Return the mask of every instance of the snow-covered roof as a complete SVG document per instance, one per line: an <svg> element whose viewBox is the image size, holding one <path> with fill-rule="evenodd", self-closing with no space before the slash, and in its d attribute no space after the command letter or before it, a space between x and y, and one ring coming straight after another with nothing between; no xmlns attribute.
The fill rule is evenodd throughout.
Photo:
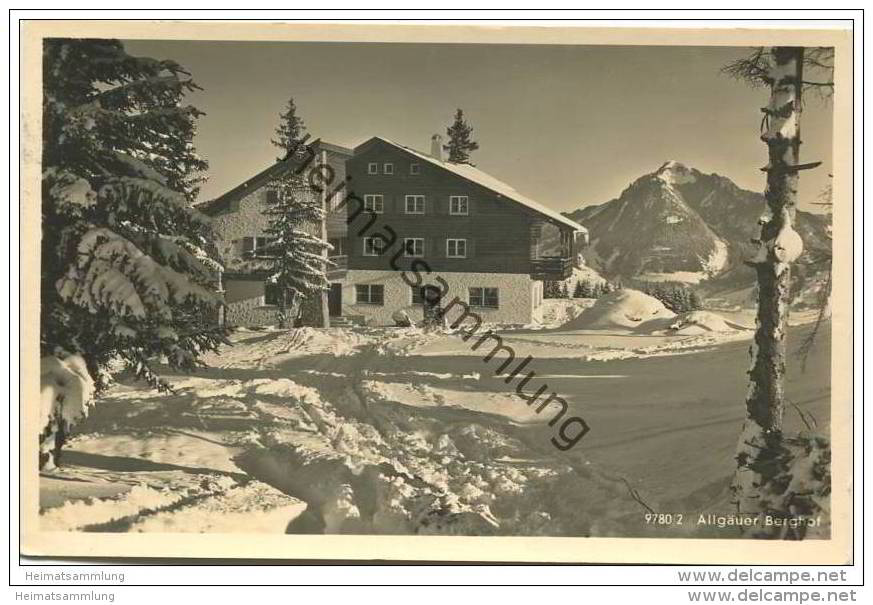
<svg viewBox="0 0 873 605"><path fill-rule="evenodd" d="M466 164L459 164L441 161L429 155L381 137L374 137L367 142L377 139L407 152L424 161L442 168L529 208L534 211L575 230L587 233L587 229L583 226L558 212L545 206L534 200L521 194L508 184L477 168ZM356 152L363 145L356 147Z"/></svg>

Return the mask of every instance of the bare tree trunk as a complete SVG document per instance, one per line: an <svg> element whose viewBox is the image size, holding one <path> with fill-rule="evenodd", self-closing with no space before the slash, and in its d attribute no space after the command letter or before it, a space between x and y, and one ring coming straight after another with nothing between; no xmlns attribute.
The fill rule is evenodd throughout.
<svg viewBox="0 0 873 605"><path fill-rule="evenodd" d="M329 327L329 314L328 316L326 293L320 290L307 294L301 303L301 322L302 326L324 328Z"/></svg>
<svg viewBox="0 0 873 605"><path fill-rule="evenodd" d="M279 313L279 328L284 329L294 326L289 326L288 317L287 291L283 289L281 295Z"/></svg>
<svg viewBox="0 0 873 605"><path fill-rule="evenodd" d="M780 473L780 458L783 454L782 425L784 407L785 341L790 299L791 264L802 252L802 240L793 227L797 191L799 163L801 97L803 48L774 47L768 77L771 89L770 103L762 110L765 115L765 128L761 138L768 146L769 161L767 167L766 210L761 219L761 231L758 254L748 263L757 271L758 305L754 342L750 349L752 364L749 374L750 382L746 400L747 415L737 449L737 470L732 487L738 511L742 513L762 513L777 507L778 487L769 482Z"/></svg>
<svg viewBox="0 0 873 605"><path fill-rule="evenodd" d="M330 323L328 303L327 290L321 290L308 293L302 303L301 321L304 326L323 328L330 327ZM322 241L327 241L328 237L327 228L327 219L329 211L327 193L327 187L323 187L319 194L323 216L316 227ZM322 150L320 160L320 166L328 166L326 151ZM321 251L325 262L324 269L327 273L329 256L328 250Z"/></svg>

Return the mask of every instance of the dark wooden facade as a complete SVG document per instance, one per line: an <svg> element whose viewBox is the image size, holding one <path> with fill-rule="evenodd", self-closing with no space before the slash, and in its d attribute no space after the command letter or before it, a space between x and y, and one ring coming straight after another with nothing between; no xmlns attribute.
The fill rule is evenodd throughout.
<svg viewBox="0 0 873 605"><path fill-rule="evenodd" d="M355 149L355 155L346 161L350 189L360 201L370 194L382 195L384 208L377 221L363 234L359 234L371 218L365 213L353 218L359 204L350 201L346 207L349 218L347 249L349 269L391 270L390 261L402 244L403 238L424 238L424 260L434 273L449 272L514 273L529 274L536 279L563 279L571 274L573 255L573 230L516 201L381 139L372 139ZM398 242L382 256L365 256L363 238L385 232L387 225L397 233ZM467 239L467 258L447 257L446 238ZM425 214L407 214L404 208L406 195L425 195ZM450 213L450 196L468 196L468 215L454 215ZM398 264L405 269L413 259L402 256ZM369 165L377 164L378 174L369 174ZM392 164L393 173L385 175L385 164Z"/></svg>

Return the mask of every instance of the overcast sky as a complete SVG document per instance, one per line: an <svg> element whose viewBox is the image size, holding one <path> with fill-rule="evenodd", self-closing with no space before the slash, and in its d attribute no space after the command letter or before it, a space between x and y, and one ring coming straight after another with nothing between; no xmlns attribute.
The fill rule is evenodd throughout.
<svg viewBox="0 0 873 605"><path fill-rule="evenodd" d="M190 95L190 102L208 114L200 119L195 145L210 164L209 180L200 193L203 200L216 197L271 164L278 152L269 142L287 98L292 95L313 139L354 147L375 134L427 152L432 133L444 134L456 108L463 108L481 148L472 156L476 165L550 207L564 211L613 199L634 179L672 158L703 171L726 175L742 187L762 191L767 147L757 138L767 90L751 88L718 73L721 65L746 53L741 48L577 46L231 42L193 41L126 41L130 53L176 60L189 70L203 91ZM810 99L803 115L802 161L823 160L824 166L802 174L799 196L804 210L826 185L831 168L832 106Z"/></svg>

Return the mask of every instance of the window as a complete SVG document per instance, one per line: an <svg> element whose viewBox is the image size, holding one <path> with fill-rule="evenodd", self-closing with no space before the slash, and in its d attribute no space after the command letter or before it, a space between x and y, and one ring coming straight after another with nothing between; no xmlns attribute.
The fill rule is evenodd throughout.
<svg viewBox="0 0 873 605"><path fill-rule="evenodd" d="M386 241L380 237L364 237L364 243L363 256L379 256L383 254L386 248Z"/></svg>
<svg viewBox="0 0 873 605"><path fill-rule="evenodd" d="M446 239L446 256L450 258L466 258L467 254L467 239Z"/></svg>
<svg viewBox="0 0 873 605"><path fill-rule="evenodd" d="M405 195L405 214L425 214L425 196L421 195Z"/></svg>
<svg viewBox="0 0 873 605"><path fill-rule="evenodd" d="M424 304L426 303L433 304L440 302L441 292L437 286L429 285L421 286L411 287L411 304Z"/></svg>
<svg viewBox="0 0 873 605"><path fill-rule="evenodd" d="M258 256L266 256L270 253L265 249L273 243L274 239L265 237L254 237L255 243L255 248L253 251L253 255Z"/></svg>
<svg viewBox="0 0 873 605"><path fill-rule="evenodd" d="M255 247L255 237L244 237L242 241L243 253L244 256L251 255Z"/></svg>
<svg viewBox="0 0 873 605"><path fill-rule="evenodd" d="M498 288L480 287L471 287L469 290L469 300L470 306L476 307L495 308L499 308L499 303Z"/></svg>
<svg viewBox="0 0 873 605"><path fill-rule="evenodd" d="M378 163L372 162L368 164L368 174L373 175L378 174Z"/></svg>
<svg viewBox="0 0 873 605"><path fill-rule="evenodd" d="M420 257L424 256L424 238L404 238L404 256Z"/></svg>
<svg viewBox="0 0 873 605"><path fill-rule="evenodd" d="M366 194L364 197L364 210L379 214L383 213L384 209L384 199L382 194Z"/></svg>
<svg viewBox="0 0 873 605"><path fill-rule="evenodd" d="M360 285L356 285L356 302L359 304L384 305L384 286L382 285L358 284Z"/></svg>
<svg viewBox="0 0 873 605"><path fill-rule="evenodd" d="M347 242L347 238L343 237L336 238L329 238L328 242L333 248L329 253L330 256L345 256L347 253L346 248Z"/></svg>
<svg viewBox="0 0 873 605"><path fill-rule="evenodd" d="M450 215L469 215L469 202L467 196L450 196Z"/></svg>
<svg viewBox="0 0 873 605"><path fill-rule="evenodd" d="M255 237L255 251L261 250L267 247L273 242L273 238L263 237Z"/></svg>
<svg viewBox="0 0 873 605"><path fill-rule="evenodd" d="M279 306L282 304L282 289L276 284L267 282L265 283L264 294L262 298L262 305Z"/></svg>
<svg viewBox="0 0 873 605"><path fill-rule="evenodd" d="M262 255L265 253L264 249L273 241L269 238L264 236L257 236L253 237L243 237L243 256L255 256Z"/></svg>
<svg viewBox="0 0 873 605"><path fill-rule="evenodd" d="M410 176L411 175L419 175L420 173L420 164L416 163L411 163L409 169Z"/></svg>
<svg viewBox="0 0 873 605"><path fill-rule="evenodd" d="M383 173L386 175L393 175L394 173L394 164L392 163L385 163L383 166Z"/></svg>

